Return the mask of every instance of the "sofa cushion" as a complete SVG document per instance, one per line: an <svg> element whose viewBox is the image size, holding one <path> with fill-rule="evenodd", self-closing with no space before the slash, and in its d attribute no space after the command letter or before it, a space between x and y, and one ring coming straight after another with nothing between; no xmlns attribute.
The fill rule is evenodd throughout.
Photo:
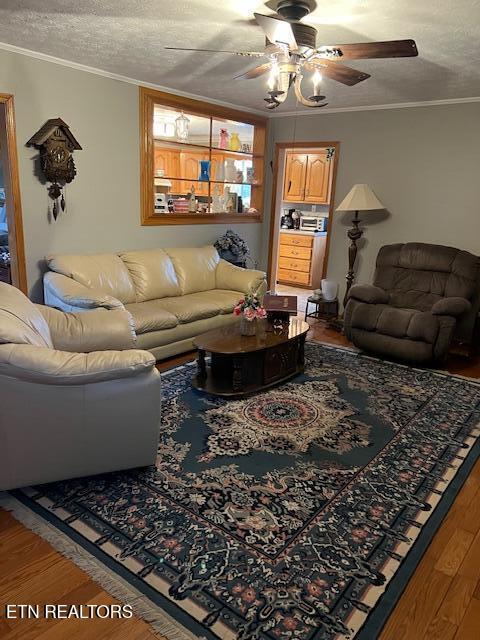
<svg viewBox="0 0 480 640"><path fill-rule="evenodd" d="M192 322L198 320L212 317L221 313L221 305L214 300L212 296L205 296L204 293L196 293L178 297L166 298L158 301L162 309L174 315L181 324Z"/></svg>
<svg viewBox="0 0 480 640"><path fill-rule="evenodd" d="M49 269L71 278L87 287L96 289L115 297L123 303L135 302L136 298L135 289L128 270L119 256L112 254L98 254L94 255L66 255L48 256L46 259Z"/></svg>
<svg viewBox="0 0 480 640"><path fill-rule="evenodd" d="M413 309L401 309L380 304L358 303L353 311L351 320L352 328L376 333L401 339L406 338L423 341L433 344L437 338L438 330L438 321L431 313L418 311Z"/></svg>
<svg viewBox="0 0 480 640"><path fill-rule="evenodd" d="M203 247L166 249L166 252L172 260L181 290L181 294L184 295L214 289L216 285L216 269L220 259L216 249L212 246L205 246Z"/></svg>
<svg viewBox="0 0 480 640"><path fill-rule="evenodd" d="M127 304L125 308L129 311L133 318L136 333L141 334L154 331L173 328L178 325L178 321L175 315L165 310L161 306L162 300L152 300L138 303Z"/></svg>
<svg viewBox="0 0 480 640"><path fill-rule="evenodd" d="M218 308L219 313L225 314L232 313L234 308L240 299L244 298L245 294L241 292L228 290L216 289L203 292L202 295L203 300L210 302Z"/></svg>
<svg viewBox="0 0 480 640"><path fill-rule="evenodd" d="M0 283L0 343L26 344L39 347L53 347L50 331L46 320L40 311L20 290L6 283Z"/></svg>
<svg viewBox="0 0 480 640"><path fill-rule="evenodd" d="M125 252L120 254L120 257L127 268L129 272L135 288L137 302L142 302L172 296L177 296L181 295L180 287L172 261L165 251L161 249L154 249L150 250Z"/></svg>

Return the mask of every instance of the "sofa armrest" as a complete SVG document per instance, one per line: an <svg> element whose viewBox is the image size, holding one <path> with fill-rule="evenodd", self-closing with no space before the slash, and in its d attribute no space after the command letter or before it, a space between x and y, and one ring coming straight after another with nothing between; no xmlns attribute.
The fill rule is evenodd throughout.
<svg viewBox="0 0 480 640"><path fill-rule="evenodd" d="M96 289L87 287L64 275L52 272L47 272L44 276L44 293L45 303L50 306L57 307L65 311L93 309L97 308L114 309L124 309L123 303L115 298Z"/></svg>
<svg viewBox="0 0 480 640"><path fill-rule="evenodd" d="M87 353L95 351L110 350L136 349L136 335L132 317L129 312L123 309L106 310L101 308L86 312L68 313L43 305L36 305L46 320L49 327L54 348L63 351Z"/></svg>
<svg viewBox="0 0 480 640"><path fill-rule="evenodd" d="M138 350L116 351L103 351L87 353L72 353L46 348L23 344L5 344L0 346L0 375L40 384L52 385L81 385L136 376L152 370L155 365L155 358L150 352Z"/></svg>
<svg viewBox="0 0 480 640"><path fill-rule="evenodd" d="M432 315L449 316L458 317L469 311L471 308L471 304L467 299L460 297L447 297L439 300L433 304L431 311Z"/></svg>
<svg viewBox="0 0 480 640"><path fill-rule="evenodd" d="M247 294L252 293L262 296L266 289L266 275L264 271L249 269L244 269L234 265L222 259L218 263L216 270L216 288L221 289L237 291Z"/></svg>
<svg viewBox="0 0 480 640"><path fill-rule="evenodd" d="M383 289L374 285L364 284L357 284L350 287L348 298L352 298L361 302L372 304L386 304L389 300L389 294Z"/></svg>

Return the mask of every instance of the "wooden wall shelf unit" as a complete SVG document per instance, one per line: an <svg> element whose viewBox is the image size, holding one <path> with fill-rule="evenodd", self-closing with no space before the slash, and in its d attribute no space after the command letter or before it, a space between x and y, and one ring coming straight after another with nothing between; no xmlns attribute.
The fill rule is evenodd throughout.
<svg viewBox="0 0 480 640"><path fill-rule="evenodd" d="M140 151L141 173L141 222L144 226L252 222L262 222L266 128L266 119L249 113L146 88L140 87ZM171 184L167 189L173 198L186 197L192 185L195 189L195 196L208 208L206 213L159 213L155 211L154 202L155 192L159 190L162 180L168 180ZM244 212L212 212L212 196L222 191L220 184L235 192L239 187L247 203ZM219 133L221 128L245 131L244 140L248 140L248 148L235 150L219 148ZM184 142L173 134L174 116L183 114L193 122L197 129ZM240 183L227 176L228 180L218 179L220 164L224 165L229 160L233 161L237 169L243 171L244 181ZM199 180L199 160L210 160L210 177L208 181ZM168 134L161 129L159 134L156 128L158 112L162 118L161 126L165 126L165 113L170 117ZM247 170L253 173L253 179L248 180Z"/></svg>

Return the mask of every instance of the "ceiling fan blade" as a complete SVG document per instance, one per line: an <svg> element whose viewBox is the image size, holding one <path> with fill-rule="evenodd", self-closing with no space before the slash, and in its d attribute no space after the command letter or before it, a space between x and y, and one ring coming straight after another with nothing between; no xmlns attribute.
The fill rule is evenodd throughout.
<svg viewBox="0 0 480 640"><path fill-rule="evenodd" d="M253 79L258 77L269 71L271 68L271 64L270 62L258 66L253 68L244 73L234 77L234 79Z"/></svg>
<svg viewBox="0 0 480 640"><path fill-rule="evenodd" d="M203 49L195 49L175 47L164 47L164 49L171 50L181 51L198 52L221 53L227 53L240 56L249 57L264 57L265 53L260 52L238 51L223 50Z"/></svg>
<svg viewBox="0 0 480 640"><path fill-rule="evenodd" d="M262 14L254 13L254 17L259 25L263 30L271 43L280 43L288 45L289 49L294 51L298 50L298 46L290 23L270 16L266 16Z"/></svg>
<svg viewBox="0 0 480 640"><path fill-rule="evenodd" d="M356 69L351 68L328 59L319 58L317 59L312 59L303 66L308 70L313 70L318 69L328 78L349 86L353 86L369 78L369 74L360 71Z"/></svg>
<svg viewBox="0 0 480 640"><path fill-rule="evenodd" d="M418 52L415 41L410 39L399 40L380 42L358 43L354 44L336 45L325 47L321 47L318 51L320 53L332 51L332 55L327 57L335 58L340 57L346 59L359 59L388 58L407 57L418 56Z"/></svg>

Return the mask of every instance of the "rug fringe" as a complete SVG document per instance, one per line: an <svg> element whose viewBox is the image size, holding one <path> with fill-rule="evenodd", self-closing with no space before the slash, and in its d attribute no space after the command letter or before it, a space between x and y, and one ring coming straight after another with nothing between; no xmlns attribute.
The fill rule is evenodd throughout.
<svg viewBox="0 0 480 640"><path fill-rule="evenodd" d="M11 513L13 517L29 529L44 539L57 551L74 562L77 566L91 577L93 581L122 603L131 605L135 615L151 625L153 634L158 638L172 640L199 640L197 635L190 632L126 581L108 568L62 532L26 507L19 501L9 494L0 492L0 507Z"/></svg>

